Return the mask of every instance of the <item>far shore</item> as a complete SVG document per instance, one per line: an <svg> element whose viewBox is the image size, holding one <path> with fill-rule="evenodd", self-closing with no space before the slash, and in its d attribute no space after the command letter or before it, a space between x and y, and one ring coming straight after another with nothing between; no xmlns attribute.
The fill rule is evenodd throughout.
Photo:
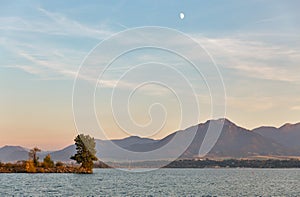
<svg viewBox="0 0 300 197"><path fill-rule="evenodd" d="M129 162L124 162L120 163L112 162L107 162L107 164L113 168L122 168L126 169L143 168L201 168L300 168L300 160L298 159L240 159L225 159L221 160L211 159L181 159L173 161L151 161Z"/></svg>
<svg viewBox="0 0 300 197"><path fill-rule="evenodd" d="M170 162L166 161L152 161L130 162L122 162L118 163L114 162L107 162L107 164L101 162L97 162L94 164L94 168L115 168L131 170L131 169L154 168L214 168L212 169L219 168L300 168L300 159L287 159L283 160L275 159L257 160L249 159L234 159L214 160L210 159L192 160L184 159ZM60 165L49 168L41 167L36 167L35 171L29 171L26 168L26 163L24 160L23 162L11 163L0 163L0 173L72 173L89 174L93 172L82 168L78 165L59 163Z"/></svg>

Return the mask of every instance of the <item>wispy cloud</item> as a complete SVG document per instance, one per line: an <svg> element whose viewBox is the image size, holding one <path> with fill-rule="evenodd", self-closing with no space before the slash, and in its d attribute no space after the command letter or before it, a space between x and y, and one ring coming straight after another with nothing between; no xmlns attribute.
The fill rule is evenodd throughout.
<svg viewBox="0 0 300 197"><path fill-rule="evenodd" d="M277 22L281 20L290 20L291 18L291 16L287 15L282 15L278 16L275 16L261 19L253 23L257 24L262 23Z"/></svg>
<svg viewBox="0 0 300 197"><path fill-rule="evenodd" d="M204 45L207 50L213 55L218 64L237 73L236 75L248 77L289 82L299 82L300 80L298 63L300 62L300 48L268 42L264 40L256 40L248 35L243 37L239 36L217 37L209 38L196 35L192 35L200 44ZM25 18L13 17L4 17L0 18L0 29L7 30L35 32L56 35L81 36L98 39L102 39L109 36L113 33L109 28L98 28L83 24L78 21L69 18L62 14L48 11L42 8L37 8L37 11L42 15L41 19L31 21ZM51 69L52 73L74 78L81 59L71 60L75 57L79 57L78 51L69 47L65 49L68 53L62 51L61 47L54 47L50 50L46 50L50 45L41 45L35 46L24 41L24 43L17 43L18 46L14 46L15 53L20 57L24 58L32 62L33 65L24 64L12 65L13 67L21 69L29 73L39 75L43 69ZM147 60L155 58L148 54L137 58ZM114 86L115 82L108 80L105 86L110 87ZM123 72L118 68L111 68L110 72ZM198 57L199 53L191 51L193 57ZM132 84L124 84L124 87L132 87ZM181 42L175 39L171 42ZM174 43L170 43L170 46L175 46ZM36 56L44 57L44 59L38 58ZM82 59L85 54L81 54ZM100 58L105 60L105 56ZM82 76L82 78L87 78L87 76ZM273 18L264 20L273 20ZM123 41L128 43L128 40ZM47 78L50 76L43 76Z"/></svg>
<svg viewBox="0 0 300 197"><path fill-rule="evenodd" d="M97 79L97 73L92 76L87 74L79 73L78 72L77 67L73 67L73 69L67 68L70 67L66 64L60 62L56 62L47 60L41 60L23 51L19 51L19 55L32 62L34 66L26 66L20 65L10 66L6 66L8 67L20 69L28 73L33 74L40 76L42 74L43 77L42 80L55 80L57 79L62 80L61 76L66 77L73 80L73 79L77 78L81 80L85 80L91 82L94 86L96 83L98 87L105 88L130 88L132 89L138 86L138 84L129 82L122 80ZM50 72L56 77L44 75L45 73L45 69L48 69L48 73Z"/></svg>
<svg viewBox="0 0 300 197"><path fill-rule="evenodd" d="M28 73L32 74L37 75L41 74L41 70L36 68L36 67L25 65L17 65L13 66L9 65L11 66L3 66L6 68L15 68L20 69Z"/></svg>
<svg viewBox="0 0 300 197"><path fill-rule="evenodd" d="M24 51L20 51L19 54L20 56L25 58L26 59L30 61L36 65L38 65L38 66L52 69L53 71L57 71L59 73L69 73L63 71L68 71L64 68L68 66L60 62L61 63L54 62L47 60L43 60L36 58L32 55Z"/></svg>
<svg viewBox="0 0 300 197"><path fill-rule="evenodd" d="M51 25L52 31L49 32L54 32L54 33L70 35L81 36L92 37L98 39L102 39L111 35L113 32L107 29L99 29L94 27L90 27L86 25L84 25L77 21L73 20L72 20L61 14L48 11L42 8L38 8L39 11L45 15L54 22L52 27Z"/></svg>
<svg viewBox="0 0 300 197"><path fill-rule="evenodd" d="M34 20L30 20L28 19L15 16L9 17L0 17L0 30L9 31L31 32L52 35L78 36L84 37L88 37L100 40L109 36L113 33L112 31L107 28L99 28L86 25L79 22L75 20L67 18L65 15L48 11L42 8L36 8L42 15Z"/></svg>
<svg viewBox="0 0 300 197"><path fill-rule="evenodd" d="M217 61L217 63L227 68L235 70L241 75L250 77L270 80L274 80L290 82L300 82L300 77L298 74L300 72L298 64L300 61L300 48L295 48L287 46L258 41L248 40L237 38L221 38L205 39L201 38L197 40L204 45Z"/></svg>
<svg viewBox="0 0 300 197"><path fill-rule="evenodd" d="M252 112L259 111L263 111L268 110L272 108L277 105L274 102L274 98L270 97L262 97L258 98L254 97L235 97L229 96L228 95L227 100L228 107L232 109L233 108L241 109L244 111L248 111ZM251 107L248 106L251 105Z"/></svg>
<svg viewBox="0 0 300 197"><path fill-rule="evenodd" d="M268 66L264 64L257 62L256 64L246 63L242 63L238 65L234 66L230 66L227 68L231 68L237 70L243 75L248 76L254 78L258 78L262 79L273 80L289 82L299 82L300 80L300 76L293 71L292 69L280 68L275 68L271 66Z"/></svg>

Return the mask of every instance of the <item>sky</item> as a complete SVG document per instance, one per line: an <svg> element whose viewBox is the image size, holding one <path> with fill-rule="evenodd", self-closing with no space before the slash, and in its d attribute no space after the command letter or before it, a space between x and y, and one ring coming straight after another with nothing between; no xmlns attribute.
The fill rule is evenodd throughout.
<svg viewBox="0 0 300 197"><path fill-rule="evenodd" d="M225 97L224 115L238 125L251 129L264 125L279 127L285 123L293 123L300 122L300 39L299 12L300 2L296 0L279 1L275 0L229 1L114 1L85 1L81 0L71 1L14 1L2 0L0 9L0 147L6 145L18 145L29 147L38 146L44 150L52 150L61 148L73 143L74 138L78 132L83 132L102 139L109 138L117 139L132 135L155 138L161 138L177 130L203 122L211 118L219 118L221 114L214 116L211 111L211 95L208 90L213 89L219 79L223 81ZM92 59L95 65L109 62L109 57L118 47L118 43L108 42L106 50L95 52L100 43L121 32L145 26L168 28L189 36L206 50L207 54L203 51L193 50L179 39L168 39L161 42L181 49L192 57L202 62L201 68L207 73L208 87L204 79L193 71L188 63L169 51L147 48L130 52L116 60L100 81L89 83L88 76L101 74L92 69ZM84 115L86 106L82 104L74 109L73 88L75 79L84 84L84 90L95 91L96 120L101 123L101 129L90 120L94 119ZM89 67L91 73L79 77L78 72L82 65ZM199 104L200 114L198 118L194 115L194 95ZM75 100L82 94L82 103L91 104L84 91L79 93ZM134 38L123 37L122 44L135 42ZM126 103L128 94L136 88L136 91L130 102ZM167 85L152 83L143 86L143 81L160 81ZM178 94L186 106L183 112L177 98ZM190 91L189 86L184 86L186 77L195 92ZM96 58L85 59L94 49ZM219 73L210 69L215 65L219 68ZM184 19L179 18L180 13L184 13ZM112 106L118 111L112 113ZM132 119L128 119L128 110ZM110 99L113 92L115 97Z"/></svg>

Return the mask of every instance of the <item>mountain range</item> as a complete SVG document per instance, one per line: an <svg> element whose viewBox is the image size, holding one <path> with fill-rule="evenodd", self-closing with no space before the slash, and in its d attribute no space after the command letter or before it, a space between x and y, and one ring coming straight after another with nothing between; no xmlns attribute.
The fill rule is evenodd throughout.
<svg viewBox="0 0 300 197"><path fill-rule="evenodd" d="M217 120L210 120L191 127L184 130L177 131L169 135L162 139L156 140L148 138L142 138L137 136L133 136L122 139L114 140L104 140L96 139L97 156L103 161L117 161L140 160L167 159L174 158L178 155L182 158L191 159L199 156L199 149L203 141L209 125L214 125L223 124L221 133L216 143L206 156L210 158L237 158L286 156L300 156L300 123L294 124L286 124L279 128L263 126L252 130L248 130L237 125L227 119L219 119ZM26 160L28 157L28 149L20 146L5 146L0 149L0 162L14 162L20 160ZM44 152L39 153L39 157L43 158L46 154L50 154L52 159L56 161L62 161L66 162L70 161L70 156L76 154L75 145L70 145L61 150ZM135 156L135 154L127 155L126 151L137 153L145 152L154 154L141 154L145 157ZM172 141L171 145L164 149L158 149ZM192 140L189 146L185 147L187 140ZM122 147L123 152L115 147ZM155 152L157 149L161 150Z"/></svg>

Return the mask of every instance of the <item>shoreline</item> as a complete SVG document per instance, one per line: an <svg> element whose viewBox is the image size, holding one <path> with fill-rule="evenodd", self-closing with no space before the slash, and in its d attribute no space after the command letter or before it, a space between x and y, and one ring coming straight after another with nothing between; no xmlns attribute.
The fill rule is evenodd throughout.
<svg viewBox="0 0 300 197"><path fill-rule="evenodd" d="M115 163L103 164L105 163L98 164L94 164L94 169L117 169L129 171L139 169L163 168L168 169L188 169L229 169L269 169L300 169L300 159L278 160L273 159L263 160L249 160L245 159L241 160L236 159L216 160L205 159L203 160L178 160L171 162L164 166L158 164L163 161L148 161L140 162L126 163ZM41 166L35 167L34 171L29 171L26 167L26 163L0 163L0 173L29 173L33 174L38 173L61 173L88 174L92 174L94 171L85 169L79 166L64 164L61 166L57 166L49 168L43 167Z"/></svg>
<svg viewBox="0 0 300 197"><path fill-rule="evenodd" d="M248 167L211 167L199 168L185 167L181 168L167 167L157 168L145 167L143 168L133 168L129 170L130 169L124 168L96 168L93 170L101 170L99 169L109 170L113 169L122 170L129 172L131 171L134 172L135 170L142 169L172 169L176 170L185 169L190 169L197 170L195 169L202 170L222 170L226 169L239 170L256 170L260 169L265 170L300 170L300 167L281 168L280 167L276 168L266 168ZM94 174L92 173L73 172L65 172L67 171L61 172L33 172L35 173L29 172L8 172L0 171L0 174ZM142 171L137 171L140 172L144 172Z"/></svg>
<svg viewBox="0 0 300 197"><path fill-rule="evenodd" d="M170 162L164 161L145 161L141 162L109 163L107 164L114 168L128 169L143 168L210 168L214 169L219 168L300 168L300 159L287 159L283 160L273 159L262 160L244 159L233 159L215 160L209 159L195 160L191 160L185 159L187 160L178 160Z"/></svg>
<svg viewBox="0 0 300 197"><path fill-rule="evenodd" d="M53 167L49 168L41 167L35 167L34 170L26 168L26 164L22 163L10 164L12 163L7 163L3 164L3 162L0 166L0 174L3 173L28 173L32 174L43 173L66 173L85 174L91 174L94 172L91 170L85 169L79 166L66 166L68 165Z"/></svg>

